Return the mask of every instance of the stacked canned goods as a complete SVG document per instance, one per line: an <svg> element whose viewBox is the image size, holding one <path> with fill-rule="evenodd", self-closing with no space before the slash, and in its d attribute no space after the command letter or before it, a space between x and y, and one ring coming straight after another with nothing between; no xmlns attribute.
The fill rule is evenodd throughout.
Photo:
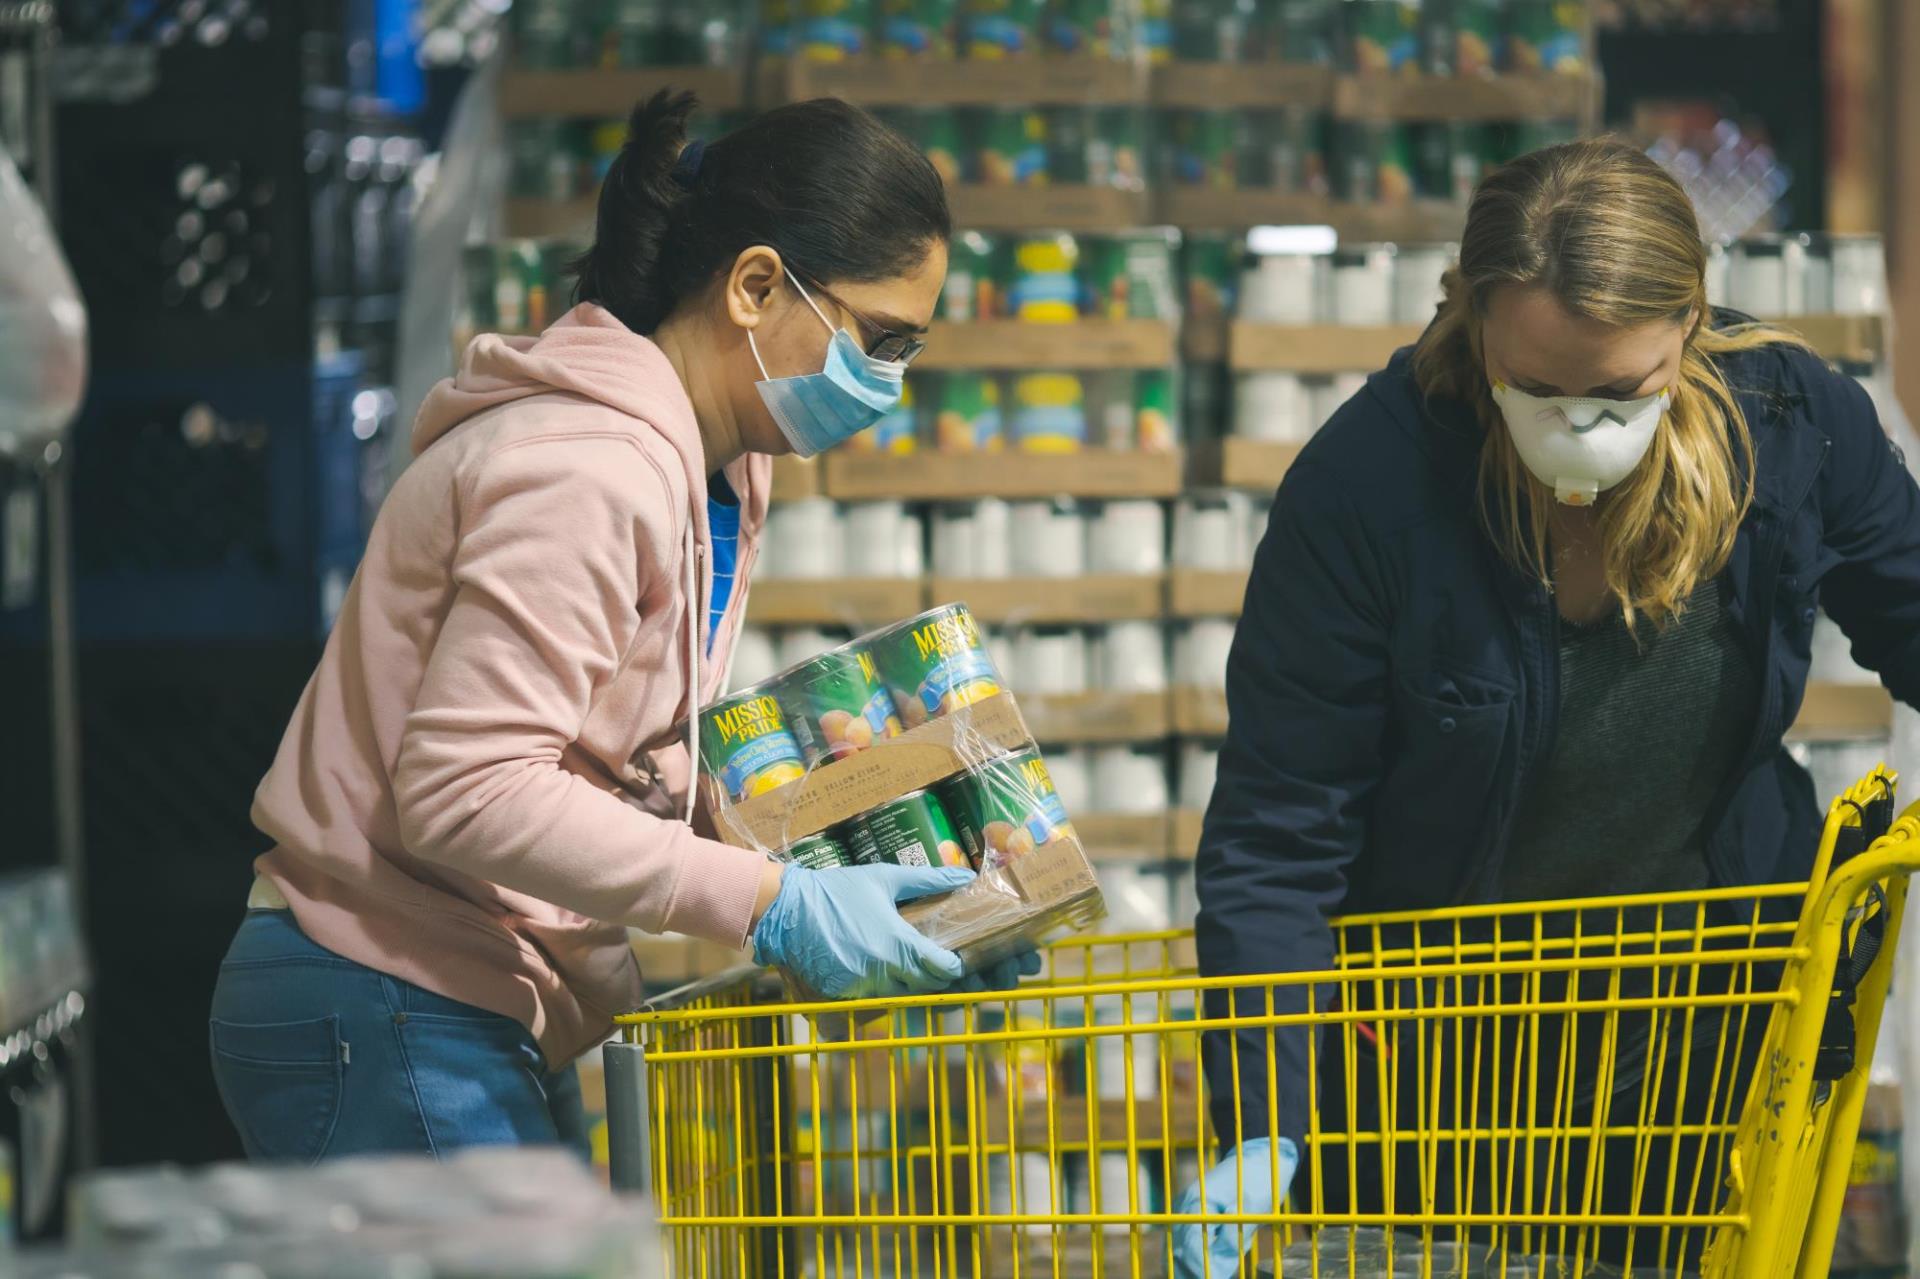
<svg viewBox="0 0 1920 1279"><path fill-rule="evenodd" d="M739 3L674 4L661 0L522 0L511 11L515 58L521 66L538 69L672 65L738 66L745 53L745 35L750 25Z"/></svg>
<svg viewBox="0 0 1920 1279"><path fill-rule="evenodd" d="M459 328L467 332L538 333L568 308L572 290L569 265L581 253L581 246L569 241L516 239L485 245L468 246L464 253L465 300Z"/></svg>

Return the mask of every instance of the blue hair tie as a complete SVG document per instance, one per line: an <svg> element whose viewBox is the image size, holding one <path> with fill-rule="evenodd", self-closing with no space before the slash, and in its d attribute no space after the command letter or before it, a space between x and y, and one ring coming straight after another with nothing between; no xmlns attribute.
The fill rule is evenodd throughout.
<svg viewBox="0 0 1920 1279"><path fill-rule="evenodd" d="M671 171L671 177L675 183L684 189L691 190L698 176L707 145L705 140L697 139L686 144L680 153Z"/></svg>

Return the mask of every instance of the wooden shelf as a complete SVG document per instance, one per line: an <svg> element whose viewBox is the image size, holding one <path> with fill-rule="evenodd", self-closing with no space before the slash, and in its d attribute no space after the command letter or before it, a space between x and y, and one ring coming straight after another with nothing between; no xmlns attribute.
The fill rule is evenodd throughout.
<svg viewBox="0 0 1920 1279"><path fill-rule="evenodd" d="M965 601L979 621L990 623L1049 624L1091 624L1127 620L1157 620L1165 614L1165 579L1159 574L1142 575L1088 575L1060 578L1011 578L1005 579L933 578L932 595L938 601Z"/></svg>
<svg viewBox="0 0 1920 1279"><path fill-rule="evenodd" d="M1045 744L1103 744L1149 742L1167 737L1171 729L1171 708L1167 693L1127 693L1095 692L1065 695L1022 695L1021 710L1036 741Z"/></svg>
<svg viewBox="0 0 1920 1279"><path fill-rule="evenodd" d="M1001 106L1011 102L1026 105L1146 105L1147 77L1145 66L1123 60L1062 56L1044 56L993 61L866 58L823 63L798 58L773 67L764 83L792 101L829 96L868 106Z"/></svg>
<svg viewBox="0 0 1920 1279"><path fill-rule="evenodd" d="M925 581L918 578L898 579L765 580L754 583L748 598L747 620L755 625L844 627L857 630L911 616L926 609Z"/></svg>
<svg viewBox="0 0 1920 1279"><path fill-rule="evenodd" d="M1201 186L1172 186L1160 188L1155 199L1160 221L1186 229L1235 230L1258 225L1323 225L1332 221L1333 205L1322 196L1262 189L1226 190Z"/></svg>
<svg viewBox="0 0 1920 1279"><path fill-rule="evenodd" d="M1176 360L1175 326L1169 321L1084 319L1068 323L1032 323L1015 320L995 320L966 323L937 322L931 326L924 354L916 361L915 370L976 369L1015 370L1167 368Z"/></svg>
<svg viewBox="0 0 1920 1279"><path fill-rule="evenodd" d="M1175 687L1172 693L1173 727L1176 734L1184 736L1219 737L1226 735L1228 720L1225 689L1191 686Z"/></svg>
<svg viewBox="0 0 1920 1279"><path fill-rule="evenodd" d="M1467 205L1445 201L1415 199L1404 204L1331 202L1326 220L1334 226L1342 242L1392 241L1399 244L1452 242L1459 239L1465 227Z"/></svg>
<svg viewBox="0 0 1920 1279"><path fill-rule="evenodd" d="M1417 340L1423 330L1417 325L1361 326L1337 325L1281 325L1247 321L1234 321L1228 337L1229 364L1239 371L1284 371L1318 374L1371 371L1384 367L1396 350Z"/></svg>
<svg viewBox="0 0 1920 1279"><path fill-rule="evenodd" d="M1073 824L1090 861L1108 861L1157 862L1168 860L1170 853L1170 821L1166 814L1141 816L1092 814L1088 815L1073 815Z"/></svg>
<svg viewBox="0 0 1920 1279"><path fill-rule="evenodd" d="M833 452L824 457L826 493L836 499L969 500L992 496L1016 500L1062 496L1090 498L1173 498L1181 493L1183 459L1180 453L1093 449L1069 454L1008 453L885 455Z"/></svg>
<svg viewBox="0 0 1920 1279"><path fill-rule="evenodd" d="M505 202L504 221L507 235L516 238L576 237L584 241L593 238L597 205L597 194L566 201L519 198L510 199Z"/></svg>
<svg viewBox="0 0 1920 1279"><path fill-rule="evenodd" d="M1882 318L1875 315L1816 314L1772 318L1769 323L1799 333L1823 356L1830 360L1877 361L1887 348Z"/></svg>
<svg viewBox="0 0 1920 1279"><path fill-rule="evenodd" d="M949 186L948 194L952 220L957 227L985 230L1049 229L1091 233L1123 231L1150 224L1152 208L1148 193L1104 186L1074 185L1007 186L966 183Z"/></svg>
<svg viewBox="0 0 1920 1279"><path fill-rule="evenodd" d="M1177 61L1154 67L1152 75L1152 97L1155 106L1205 109L1260 108L1295 106L1325 108L1333 98L1334 76L1328 67L1281 63L1250 63L1234 64Z"/></svg>
<svg viewBox="0 0 1920 1279"><path fill-rule="evenodd" d="M747 79L741 68L688 65L635 68L544 70L508 69L500 79L499 110L504 118L549 117L626 119L638 101L663 88L695 92L704 110L735 110L747 105Z"/></svg>
<svg viewBox="0 0 1920 1279"><path fill-rule="evenodd" d="M1170 853L1175 860L1191 860L1197 855L1204 824L1204 810L1178 809L1169 814L1170 830Z"/></svg>
<svg viewBox="0 0 1920 1279"><path fill-rule="evenodd" d="M1270 493L1276 489L1304 446L1298 443L1266 441L1233 436L1194 448L1191 471L1195 483L1201 485L1255 490Z"/></svg>
<svg viewBox="0 0 1920 1279"><path fill-rule="evenodd" d="M818 461L787 455L773 457L772 476L772 500L777 501L790 501L819 496L822 491L821 467Z"/></svg>
<svg viewBox="0 0 1920 1279"><path fill-rule="evenodd" d="M1211 315L1203 319L1188 316L1182 324L1181 347L1183 358L1190 363L1222 364L1227 360L1230 318L1224 315Z"/></svg>
<svg viewBox="0 0 1920 1279"><path fill-rule="evenodd" d="M1892 727L1893 704L1890 694L1880 685L1815 682L1808 684L1799 715L1788 735L1799 740L1826 741L1870 740L1888 737Z"/></svg>
<svg viewBox="0 0 1920 1279"><path fill-rule="evenodd" d="M1192 1145L1198 1132L1211 1131L1197 1095L1177 1093L1165 1098L1140 1098L1132 1103L1136 1138L1144 1144L1163 1140L1163 1106L1170 1112L1172 1139L1176 1145ZM1052 1140L1065 1145L1084 1145L1089 1139L1088 1103L1085 1097L1056 1093L1051 1113ZM1015 1115L1019 1148L1045 1150L1049 1139L1049 1109L1043 1099L1035 1098L1020 1106ZM1129 1103L1121 1100L1101 1100L1094 1103L1099 1138L1105 1143L1125 1140ZM989 1101L985 1107L983 1127L988 1140L998 1143L1007 1139L1007 1109L1005 1101Z"/></svg>
<svg viewBox="0 0 1920 1279"><path fill-rule="evenodd" d="M1455 77L1382 75L1341 75L1332 84L1332 111L1336 118L1361 121L1491 121L1574 118L1587 121L1597 113L1599 87L1597 79L1586 75L1546 73Z"/></svg>
<svg viewBox="0 0 1920 1279"><path fill-rule="evenodd" d="M1191 570L1177 570L1170 575L1168 591L1168 612L1170 616L1183 619L1217 617L1238 617L1243 608L1249 576L1246 571L1214 572Z"/></svg>

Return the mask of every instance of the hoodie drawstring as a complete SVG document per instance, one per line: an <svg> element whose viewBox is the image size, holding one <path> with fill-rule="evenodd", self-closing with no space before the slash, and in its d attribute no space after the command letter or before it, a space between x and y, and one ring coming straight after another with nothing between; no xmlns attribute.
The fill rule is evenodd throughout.
<svg viewBox="0 0 1920 1279"><path fill-rule="evenodd" d="M698 594L699 576L697 560L698 548L692 521L688 520L685 555L687 584L684 598L687 621L689 691L689 708L687 724L687 746L689 757L689 774L684 817L685 822L692 824L695 809L700 769L698 746L698 725L701 697L700 652L700 625L705 609Z"/></svg>

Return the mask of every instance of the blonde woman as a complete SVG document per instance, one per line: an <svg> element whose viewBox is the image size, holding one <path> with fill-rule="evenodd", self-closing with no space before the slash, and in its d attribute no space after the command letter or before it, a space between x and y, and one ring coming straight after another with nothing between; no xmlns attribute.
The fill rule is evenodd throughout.
<svg viewBox="0 0 1920 1279"><path fill-rule="evenodd" d="M1231 725L1198 859L1200 965L1207 975L1321 970L1332 961L1329 915L1790 881L1808 873L1821 814L1808 778L1781 746L1803 696L1816 607L1825 607L1895 696L1920 705L1920 495L1864 392L1791 337L1707 305L1697 217L1678 184L1632 146L1598 139L1533 152L1489 176L1476 191L1446 297L1429 329L1337 413L1285 478L1257 556L1227 675ZM1378 1084L1365 1079L1346 1097L1340 1044L1296 1029L1213 1037L1206 1050L1215 1132L1232 1153L1187 1193L1177 1210L1272 1212L1288 1193L1316 1094L1327 1130L1378 1128ZM1463 1172L1448 1147L1423 1170L1402 1158L1393 1204L1376 1148L1317 1150L1324 1211L1496 1212L1486 1166ZM1183 1273L1236 1274L1253 1231L1197 1225L1175 1232ZM1667 1194L1664 1176L1633 1186L1631 1152L1591 1171L1604 1204L1618 1213ZM1632 1126L1642 1075L1615 1079L1613 1119ZM1725 1171L1689 1165L1679 1185L1710 1194ZM1410 1057L1381 1075L1415 1089L1424 1069ZM1304 989L1279 988L1279 1012L1305 1010ZM1358 1051L1391 1055L1396 1030ZM1651 1259L1655 1230L1634 1259Z"/></svg>

